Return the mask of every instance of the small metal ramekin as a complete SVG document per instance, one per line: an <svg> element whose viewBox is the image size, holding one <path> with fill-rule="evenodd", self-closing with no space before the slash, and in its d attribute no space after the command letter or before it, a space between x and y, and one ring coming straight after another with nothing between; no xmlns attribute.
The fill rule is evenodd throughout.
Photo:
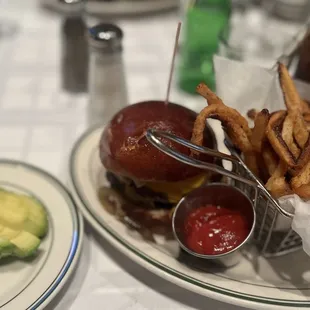
<svg viewBox="0 0 310 310"><path fill-rule="evenodd" d="M242 257L241 250L249 241L254 231L256 219L256 215L253 203L251 201L242 191L235 187L222 183L213 183L194 190L186 196L182 198L175 209L172 220L173 233L180 246L188 253L196 257L213 261L214 262L226 267L231 267L237 264ZM240 203L244 209L248 211L249 219L252 223L251 228L247 237L240 245L228 252L214 255L207 255L196 253L187 247L185 239L184 222L189 212L206 204L218 205L229 208L233 208L235 205L239 205L238 209L240 210Z"/></svg>

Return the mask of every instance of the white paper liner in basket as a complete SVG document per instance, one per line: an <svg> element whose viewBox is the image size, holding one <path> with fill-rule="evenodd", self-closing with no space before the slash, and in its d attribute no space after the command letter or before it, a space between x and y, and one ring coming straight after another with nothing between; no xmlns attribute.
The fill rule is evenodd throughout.
<svg viewBox="0 0 310 310"><path fill-rule="evenodd" d="M225 104L236 109L245 116L248 110L253 109L259 109L266 108L271 112L285 108L283 97L280 87L277 71L271 69L269 70L218 56L214 56L214 65L216 80L217 95L222 99ZM291 226L295 232L299 234L303 241L303 247L306 253L310 256L310 201L305 202L296 195L292 195L283 197L279 200L281 206L288 211L296 211L293 220L280 216L278 217L274 230L281 231L287 231ZM310 99L310 86L307 84L296 82L297 89L302 95L304 99Z"/></svg>

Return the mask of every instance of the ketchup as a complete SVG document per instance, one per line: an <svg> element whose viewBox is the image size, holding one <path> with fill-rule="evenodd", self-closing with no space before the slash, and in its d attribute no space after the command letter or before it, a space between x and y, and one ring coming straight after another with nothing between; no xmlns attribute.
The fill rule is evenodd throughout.
<svg viewBox="0 0 310 310"><path fill-rule="evenodd" d="M200 254L211 255L221 254L232 250L242 243L246 238L248 236L251 229L252 223L246 213L241 212L241 210L212 205L206 205L193 210L185 219L184 225L185 231L185 241L188 248L195 252Z"/></svg>

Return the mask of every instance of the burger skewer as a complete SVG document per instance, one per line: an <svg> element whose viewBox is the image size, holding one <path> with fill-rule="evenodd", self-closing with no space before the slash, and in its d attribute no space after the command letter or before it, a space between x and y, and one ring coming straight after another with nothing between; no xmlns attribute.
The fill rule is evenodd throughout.
<svg viewBox="0 0 310 310"><path fill-rule="evenodd" d="M178 23L175 40L173 52L172 60L171 62L169 76L167 90L166 94L165 103L167 105L169 101L170 92L172 80L174 70L175 60L176 53L179 40L180 33L181 27L181 22L178 22Z"/></svg>
<svg viewBox="0 0 310 310"><path fill-rule="evenodd" d="M190 140L197 115L195 111L169 101L169 97L177 47L181 26L180 22L177 29L167 91L166 100L151 100L137 103L127 106L116 113L105 127L100 139L99 150L100 158L105 170L107 180L112 191L107 191L102 204L105 208L105 202L113 200L114 191L122 198L120 206L121 220L150 239L150 233L165 235L166 239L171 233L171 212L180 199L192 190L213 179L213 175L206 171L181 162L165 154L149 143L146 137L146 132L150 129L163 131L187 140ZM203 144L210 149L217 149L215 136L210 126L206 125L203 131ZM163 138L163 142L167 142L168 146L185 155L190 155L190 148ZM214 158L206 154L201 154L196 158L213 164ZM114 211L113 204L110 208Z"/></svg>

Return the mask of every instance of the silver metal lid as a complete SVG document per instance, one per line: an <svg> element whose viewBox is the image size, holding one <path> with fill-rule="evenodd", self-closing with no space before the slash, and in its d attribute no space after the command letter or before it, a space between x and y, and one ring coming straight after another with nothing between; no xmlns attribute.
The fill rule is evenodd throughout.
<svg viewBox="0 0 310 310"><path fill-rule="evenodd" d="M101 49L105 51L118 51L122 49L122 45L123 31L117 26L113 24L107 23L102 23L97 25L90 28L89 31L89 43L91 47L97 48Z"/></svg>
<svg viewBox="0 0 310 310"><path fill-rule="evenodd" d="M80 15L83 11L85 7L85 0L58 0L58 3L63 14L67 15L72 16Z"/></svg>

